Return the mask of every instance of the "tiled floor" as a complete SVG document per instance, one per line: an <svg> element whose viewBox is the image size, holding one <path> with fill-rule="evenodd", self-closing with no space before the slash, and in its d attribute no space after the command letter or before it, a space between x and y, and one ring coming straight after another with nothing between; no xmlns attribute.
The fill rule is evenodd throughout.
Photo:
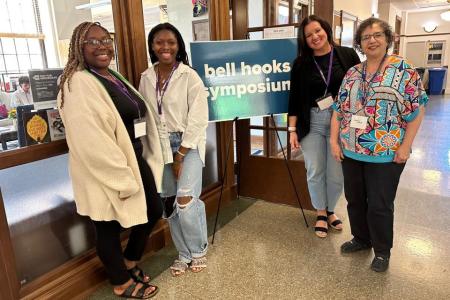
<svg viewBox="0 0 450 300"><path fill-rule="evenodd" d="M350 255L340 255L339 245L351 237L345 206L345 198L341 200L336 210L344 222L344 231L340 233L332 232L323 240L316 238L312 228L306 228L296 208L247 199L241 199L222 212L223 220L232 219L216 234L216 241L208 253L209 266L204 272L197 274L189 273L179 278L173 278L167 269L176 255L175 249L164 249L143 263L143 267L155 277L154 282L162 289L156 299L434 299L450 299L450 136L447 129L450 125L450 98L433 96L430 102L423 125L415 141L413 154L402 176L396 200L395 238L390 267L386 273L378 274L368 268L373 255L370 251ZM114 299L110 285L106 284L92 295L90 299ZM307 216L309 223L314 225L314 215L308 211Z"/></svg>

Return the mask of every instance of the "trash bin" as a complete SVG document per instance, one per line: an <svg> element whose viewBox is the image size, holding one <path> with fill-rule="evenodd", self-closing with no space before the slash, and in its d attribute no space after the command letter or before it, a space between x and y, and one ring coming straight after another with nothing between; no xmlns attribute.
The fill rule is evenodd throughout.
<svg viewBox="0 0 450 300"><path fill-rule="evenodd" d="M430 68L429 70L428 68L429 76L429 86L428 84L429 89L429 93L432 95L441 95L443 91L444 81L445 76L446 78L446 73L447 69L445 68Z"/></svg>

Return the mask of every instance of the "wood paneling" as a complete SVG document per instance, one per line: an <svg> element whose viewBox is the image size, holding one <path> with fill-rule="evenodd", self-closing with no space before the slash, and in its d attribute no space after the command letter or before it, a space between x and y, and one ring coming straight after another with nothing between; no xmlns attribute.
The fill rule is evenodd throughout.
<svg viewBox="0 0 450 300"><path fill-rule="evenodd" d="M233 39L236 40L242 39L246 39L247 35L248 19L247 6L248 8L248 0L232 0L233 14L232 22L233 26ZM246 26L242 26L242 24L246 24ZM237 25L239 24L240 26Z"/></svg>
<svg viewBox="0 0 450 300"><path fill-rule="evenodd" d="M209 2L210 26L211 40L230 40L230 9L228 0L210 0Z"/></svg>
<svg viewBox="0 0 450 300"><path fill-rule="evenodd" d="M138 87L141 73L148 68L148 62L146 48L146 41L143 14L142 0L130 0L126 1L120 0L112 0L112 4L115 33L115 39L117 44L119 72L123 75L136 87Z"/></svg>
<svg viewBox="0 0 450 300"><path fill-rule="evenodd" d="M330 25L333 24L333 1L327 0L314 0L314 14L320 17L329 23Z"/></svg>
<svg viewBox="0 0 450 300"><path fill-rule="evenodd" d="M35 145L25 147L3 152L0 153L0 170L35 161L44 159L62 154L67 153L68 149L67 144L65 140L54 141L54 142Z"/></svg>
<svg viewBox="0 0 450 300"><path fill-rule="evenodd" d="M0 189L0 299L9 300L19 299L19 293L20 285L18 281L17 276L15 265L15 261L14 254L10 237L9 233L9 229L4 208L2 195Z"/></svg>

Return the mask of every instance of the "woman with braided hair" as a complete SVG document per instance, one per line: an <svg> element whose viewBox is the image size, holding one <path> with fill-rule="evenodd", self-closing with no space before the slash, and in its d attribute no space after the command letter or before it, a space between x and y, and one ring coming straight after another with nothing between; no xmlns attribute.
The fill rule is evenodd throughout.
<svg viewBox="0 0 450 300"><path fill-rule="evenodd" d="M161 183L163 161L161 145L157 133L156 125L142 96L118 73L108 68L114 55L113 42L108 31L98 23L84 22L75 28L71 39L68 62L61 78L58 106L65 127L69 153L70 174L78 213L91 218L96 230L96 243L97 253L105 268L115 295L128 298L147 299L152 297L158 292L158 288L150 284L150 277L136 265L141 258L149 235L162 214L162 205L158 192ZM123 253L121 248L120 233L122 228L131 228L128 243Z"/></svg>

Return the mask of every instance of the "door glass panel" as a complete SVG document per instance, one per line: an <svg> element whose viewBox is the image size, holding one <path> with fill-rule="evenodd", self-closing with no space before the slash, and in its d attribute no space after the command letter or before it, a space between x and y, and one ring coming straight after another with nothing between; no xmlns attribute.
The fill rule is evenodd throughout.
<svg viewBox="0 0 450 300"><path fill-rule="evenodd" d="M279 135L284 152L287 158L287 131L278 131L278 135L277 137L277 132L274 130L270 130L269 132L268 130L269 144L268 142L269 150L269 157L278 158L284 159L282 148L280 145L280 142L278 138Z"/></svg>
<svg viewBox="0 0 450 300"><path fill-rule="evenodd" d="M249 28L254 27L260 27L264 26L264 0L248 0L248 26Z"/></svg>
<svg viewBox="0 0 450 300"><path fill-rule="evenodd" d="M289 5L288 1L280 1L278 5L277 13L278 11L277 25L289 24Z"/></svg>
<svg viewBox="0 0 450 300"><path fill-rule="evenodd" d="M286 129L287 125L287 122L288 118L287 114L281 114L277 115L274 115L274 120L272 120L269 116L269 126L273 128L274 126L273 121L275 121L275 124L277 128L278 128Z"/></svg>
<svg viewBox="0 0 450 300"><path fill-rule="evenodd" d="M250 120L250 125L253 126L263 126L264 124L264 117L260 116L262 117L251 117Z"/></svg>
<svg viewBox="0 0 450 300"><path fill-rule="evenodd" d="M264 150L264 137L265 131L263 130L255 129L251 129L250 132L250 154L256 156L263 156L265 155Z"/></svg>
<svg viewBox="0 0 450 300"><path fill-rule="evenodd" d="M256 32L249 32L249 39L252 40L263 39L263 33L262 31L258 31Z"/></svg>
<svg viewBox="0 0 450 300"><path fill-rule="evenodd" d="M293 160L304 161L304 159L303 154L301 149L292 149L291 147L291 152L290 159Z"/></svg>

